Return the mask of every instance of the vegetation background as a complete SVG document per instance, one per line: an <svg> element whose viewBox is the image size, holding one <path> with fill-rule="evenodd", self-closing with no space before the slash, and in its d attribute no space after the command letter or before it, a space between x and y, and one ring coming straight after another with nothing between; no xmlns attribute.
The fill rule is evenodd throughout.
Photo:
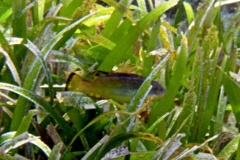
<svg viewBox="0 0 240 160"><path fill-rule="evenodd" d="M240 18L240 12L239 7L233 7L227 16L223 10L226 5L239 6L239 0L220 1L216 0L204 0L198 4L183 0L157 1L154 6L153 1L137 0L133 6L131 0L122 0L118 2L111 0L98 1L94 0L41 0L37 1L15 0L0 1L0 127L0 159L113 159L200 159L240 159L240 127L240 80L239 76L240 58L240 38L239 34ZM135 73L146 77L145 81L129 104L123 104L110 100L95 101L81 93L64 91L64 87L67 77L64 73L75 71L77 68L87 73L95 69L110 72L118 72ZM160 82L166 89L166 93L162 99L152 102L144 103L145 94L149 89L150 83L153 79ZM143 111L147 104L152 109Z"/></svg>

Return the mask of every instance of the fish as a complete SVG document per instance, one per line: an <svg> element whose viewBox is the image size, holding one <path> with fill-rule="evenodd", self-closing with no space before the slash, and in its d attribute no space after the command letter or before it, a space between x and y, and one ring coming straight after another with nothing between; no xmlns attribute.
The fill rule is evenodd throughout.
<svg viewBox="0 0 240 160"><path fill-rule="evenodd" d="M96 99L111 99L118 102L125 103L129 103L133 97L134 97L137 92L137 91L145 80L145 78L136 74L126 73L117 73L119 72L113 73L109 73L100 71L96 71L86 76L81 76L83 75L78 72L72 72L69 76L66 83L66 90L69 91L83 92L84 93L90 97ZM152 87L148 95L147 94L147 98L151 98L153 100L159 99L164 95L165 91L165 89L156 81L152 81L151 83Z"/></svg>

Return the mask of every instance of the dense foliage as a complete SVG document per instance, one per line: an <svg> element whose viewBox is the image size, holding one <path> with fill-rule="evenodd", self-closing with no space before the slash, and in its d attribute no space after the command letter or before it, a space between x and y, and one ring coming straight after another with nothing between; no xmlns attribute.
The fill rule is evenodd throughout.
<svg viewBox="0 0 240 160"><path fill-rule="evenodd" d="M104 0L100 1L92 0L41 0L37 1L15 0L0 1L0 127L0 159L90 159L139 159L240 159L240 133L240 81L239 77L240 55L240 38L239 34L240 20L240 12L238 8L226 18L223 14L222 8L231 4L237 5L236 1L203 0L196 8L191 6L187 1L181 0L162 1L154 5L151 1L137 0L133 5L131 0L121 0L117 2L113 0ZM86 74L90 73L94 70L99 70L107 72L116 72L133 73L147 77L129 104L124 104L110 100L95 100L80 92L64 91L67 75L76 70L80 70ZM151 87L151 80L157 80L166 89L166 93L160 100L152 101L146 99L146 93Z"/></svg>

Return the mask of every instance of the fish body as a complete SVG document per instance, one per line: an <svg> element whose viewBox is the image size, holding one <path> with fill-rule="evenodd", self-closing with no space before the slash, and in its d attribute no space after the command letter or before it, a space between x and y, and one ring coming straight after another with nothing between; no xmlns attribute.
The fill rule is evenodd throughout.
<svg viewBox="0 0 240 160"><path fill-rule="evenodd" d="M125 103L129 103L134 96L137 92L137 91L144 81L146 79L136 74L120 73L114 73L96 72L85 77L83 77L80 75L74 72L75 73L71 73L67 81L66 88L66 90L71 91L75 91L82 92L93 98L102 99L112 99L116 101ZM161 98L165 92L165 90L158 82L154 81L151 83L152 87L152 88L149 94L148 93L148 98L157 99Z"/></svg>

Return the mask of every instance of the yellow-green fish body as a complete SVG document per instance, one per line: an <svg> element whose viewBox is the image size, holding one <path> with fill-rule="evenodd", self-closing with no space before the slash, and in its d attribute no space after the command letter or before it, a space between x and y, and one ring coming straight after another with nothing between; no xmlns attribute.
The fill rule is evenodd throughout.
<svg viewBox="0 0 240 160"><path fill-rule="evenodd" d="M76 73L71 73L67 81L66 90L71 91L75 91L82 92L86 94L91 97L99 99L112 99L119 102L123 102L127 103L130 102L133 97L137 92L137 91L143 82L144 82L145 78L142 77L134 74L120 73L110 73L100 72L96 72L94 73L89 75L83 78L82 76ZM152 83L152 88L149 94L148 93L148 98L157 99L161 98L165 92L165 90L158 82L154 81Z"/></svg>

